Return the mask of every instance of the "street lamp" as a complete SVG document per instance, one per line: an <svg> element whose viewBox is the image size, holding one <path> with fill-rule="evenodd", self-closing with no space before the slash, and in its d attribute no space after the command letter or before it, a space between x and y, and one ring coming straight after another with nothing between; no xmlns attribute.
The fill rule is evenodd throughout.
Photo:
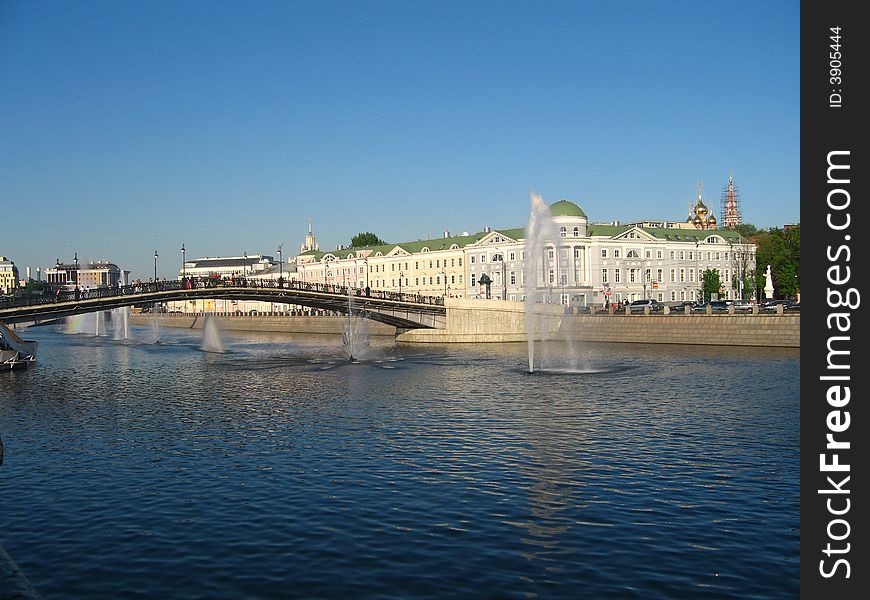
<svg viewBox="0 0 870 600"><path fill-rule="evenodd" d="M401 296L402 290L402 279L403 275L401 269L400 269L398 273L399 279L399 293Z"/></svg>
<svg viewBox="0 0 870 600"><path fill-rule="evenodd" d="M183 279L186 279L186 252L185 245L183 242L181 249L183 262L182 265Z"/></svg>
<svg viewBox="0 0 870 600"><path fill-rule="evenodd" d="M279 287L283 288L283 263L282 252L283 244L279 244L277 250L279 258Z"/></svg>
<svg viewBox="0 0 870 600"><path fill-rule="evenodd" d="M246 250L243 254L243 276L245 276L246 278L247 272L247 260L248 256L246 252Z"/></svg>
<svg viewBox="0 0 870 600"><path fill-rule="evenodd" d="M159 257L157 250L155 250L154 255L154 279L155 285L157 282L157 267L158 255Z"/></svg>

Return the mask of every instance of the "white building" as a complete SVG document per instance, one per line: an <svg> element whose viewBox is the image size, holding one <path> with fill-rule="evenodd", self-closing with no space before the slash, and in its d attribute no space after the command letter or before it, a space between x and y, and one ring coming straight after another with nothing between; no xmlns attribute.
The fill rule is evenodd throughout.
<svg viewBox="0 0 870 600"><path fill-rule="evenodd" d="M525 228L487 229L478 233L424 240L326 252L309 248L295 258L300 281L435 296L487 298L522 301L534 294L535 301L580 306L605 303L605 287L611 291L611 302L651 298L667 303L701 299L702 273L709 269L719 271L722 298L735 298L741 295L741 280L748 281L755 268L755 247L733 230L717 230L712 215L708 215L699 198L696 206L705 217L698 227L687 222L650 221L625 224L590 224L584 211L577 204L563 200L549 206L559 239L549 240L533 281L525 281ZM744 298L753 291L752 284L743 286ZM484 273L489 284L479 284Z"/></svg>

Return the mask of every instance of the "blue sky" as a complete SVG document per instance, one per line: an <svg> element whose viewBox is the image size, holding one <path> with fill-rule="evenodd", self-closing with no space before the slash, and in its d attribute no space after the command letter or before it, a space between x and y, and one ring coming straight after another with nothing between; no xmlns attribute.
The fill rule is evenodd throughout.
<svg viewBox="0 0 870 600"><path fill-rule="evenodd" d="M287 258L297 252L311 218L321 248L333 248L363 230L397 241L526 224L532 190L549 202L565 198L581 205L592 221L683 218L701 180L708 205L717 209L730 171L741 189L744 220L765 228L799 221L799 2L372 1L344 2L99 1L51 2L0 0L0 199L7 225L0 233L0 255L10 256L22 270L64 261L109 259L141 278L151 277L156 248L160 276L172 277L180 267L182 242L188 257L275 253L280 242Z"/></svg>

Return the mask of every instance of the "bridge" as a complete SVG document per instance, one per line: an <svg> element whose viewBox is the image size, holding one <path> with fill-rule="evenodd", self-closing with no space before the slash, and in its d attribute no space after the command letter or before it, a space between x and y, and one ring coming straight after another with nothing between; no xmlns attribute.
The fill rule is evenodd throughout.
<svg viewBox="0 0 870 600"><path fill-rule="evenodd" d="M30 296L25 298L0 299L0 322L7 324L48 320L128 306L151 306L168 302L208 299L237 300L250 300L288 304L338 312L371 319L404 330L423 328L438 329L446 327L446 311L443 298L314 283L265 281L232 282L227 280L191 283L188 279L111 288L103 288L78 292L65 291L57 295Z"/></svg>

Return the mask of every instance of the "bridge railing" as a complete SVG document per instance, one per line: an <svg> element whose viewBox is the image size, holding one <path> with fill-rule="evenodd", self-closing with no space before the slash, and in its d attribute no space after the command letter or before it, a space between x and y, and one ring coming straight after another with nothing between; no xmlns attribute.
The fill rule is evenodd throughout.
<svg viewBox="0 0 870 600"><path fill-rule="evenodd" d="M59 289L50 293L15 297L0 297L0 309L36 306L63 302L137 295L168 291L213 288L242 288L275 289L293 291L309 291L355 297L387 300L424 305L444 306L444 297L426 296L419 294L400 293L388 291L309 282L237 278L220 279L214 278L183 278L179 280L142 282L138 281L126 286L88 289L64 290Z"/></svg>

